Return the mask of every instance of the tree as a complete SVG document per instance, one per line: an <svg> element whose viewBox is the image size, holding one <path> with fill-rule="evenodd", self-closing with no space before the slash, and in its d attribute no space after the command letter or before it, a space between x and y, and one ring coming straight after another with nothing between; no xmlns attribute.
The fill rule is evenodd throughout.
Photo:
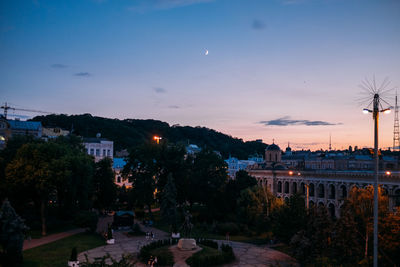
<svg viewBox="0 0 400 267"><path fill-rule="evenodd" d="M112 169L112 162L110 158L104 158L95 164L94 187L94 205L99 209L106 209L111 207L115 201L117 192L116 186L114 182L114 173Z"/></svg>
<svg viewBox="0 0 400 267"><path fill-rule="evenodd" d="M261 223L262 225L265 220L265 199L263 194L262 189L257 186L252 186L254 187L244 189L240 192L240 196L237 201L237 206L238 208L237 213L239 221L248 225L253 226L257 226Z"/></svg>
<svg viewBox="0 0 400 267"><path fill-rule="evenodd" d="M2 205L0 212L0 243L2 247L3 251L3 255L0 255L2 259L2 263L5 266L15 266L22 262L22 251L24 239L25 231L28 229L21 218L17 215L15 211L12 207L8 200L5 200Z"/></svg>
<svg viewBox="0 0 400 267"><path fill-rule="evenodd" d="M159 147L151 144L144 144L135 148L129 153L129 157L127 159L127 163L124 167L123 172L123 176L128 177L132 185L132 190L135 197L136 206L137 205L141 206L146 205L148 209L148 212L151 218L153 217L151 210L151 205L154 203L157 180L159 175L159 168L156 160L159 158Z"/></svg>
<svg viewBox="0 0 400 267"><path fill-rule="evenodd" d="M280 208L275 210L272 215L274 224L274 231L277 236L286 242L290 241L294 234L301 230L305 228L307 218L307 214L303 197L297 194L290 197L287 203L283 204Z"/></svg>
<svg viewBox="0 0 400 267"><path fill-rule="evenodd" d="M173 178L172 174L169 174L167 183L162 193L161 212L162 219L170 226L172 231L175 232L177 227L177 203L176 198L177 194L175 184L174 178Z"/></svg>
<svg viewBox="0 0 400 267"><path fill-rule="evenodd" d="M193 160L192 166L190 172L190 179L188 201L192 204L196 202L207 206L209 217L217 219L218 217L223 218L223 206L222 198L228 178L226 170L227 167L225 162L215 152L205 149L198 153Z"/></svg>

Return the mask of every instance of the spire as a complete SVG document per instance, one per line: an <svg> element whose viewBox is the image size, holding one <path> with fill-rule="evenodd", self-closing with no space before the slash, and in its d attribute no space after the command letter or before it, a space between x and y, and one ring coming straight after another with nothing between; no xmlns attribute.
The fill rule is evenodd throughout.
<svg viewBox="0 0 400 267"><path fill-rule="evenodd" d="M331 132L330 134L329 147L329 151L333 150L332 149L331 142Z"/></svg>

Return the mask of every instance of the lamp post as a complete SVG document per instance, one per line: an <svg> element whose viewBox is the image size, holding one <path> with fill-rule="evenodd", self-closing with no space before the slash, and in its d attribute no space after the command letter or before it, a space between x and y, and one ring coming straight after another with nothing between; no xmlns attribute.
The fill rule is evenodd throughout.
<svg viewBox="0 0 400 267"><path fill-rule="evenodd" d="M153 139L156 140L157 144L159 144L159 143L162 138L163 137L155 136L154 135Z"/></svg>
<svg viewBox="0 0 400 267"><path fill-rule="evenodd" d="M365 109L362 111L366 114L371 113L373 114L374 126L374 181L373 185L374 191L374 199L373 216L374 214L373 223L373 227L374 231L373 236L373 266L376 267L378 266L378 170L379 166L378 145L378 140L379 118L379 112L387 113L385 114L390 113L390 108L385 108L387 109L380 110L380 99L379 94L375 93L373 100L373 110Z"/></svg>

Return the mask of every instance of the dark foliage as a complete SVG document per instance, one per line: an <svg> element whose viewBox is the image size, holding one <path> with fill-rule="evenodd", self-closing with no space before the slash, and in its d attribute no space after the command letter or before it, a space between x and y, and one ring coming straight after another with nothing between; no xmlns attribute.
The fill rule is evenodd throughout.
<svg viewBox="0 0 400 267"><path fill-rule="evenodd" d="M77 248L75 247L73 247L71 252L70 261L77 261L77 256L78 256L77 252Z"/></svg>
<svg viewBox="0 0 400 267"><path fill-rule="evenodd" d="M79 211L81 212L77 213L75 218L74 223L76 225L83 228L88 228L91 232L95 232L97 228L98 216L95 212L89 211Z"/></svg>
<svg viewBox="0 0 400 267"><path fill-rule="evenodd" d="M221 244L221 248L220 253L206 254L201 251L196 253L186 260L186 263L191 266L194 267L212 266L226 264L231 262L235 260L235 256L233 252L233 250L231 246L225 244Z"/></svg>
<svg viewBox="0 0 400 267"><path fill-rule="evenodd" d="M157 256L158 264L163 265L173 265L173 257L171 262L170 254L164 253L162 253L158 255L154 255L154 253L153 253L155 249L169 246L174 245L179 241L175 239L164 239L166 240L161 240L155 241L149 244L144 246L140 249L139 256L140 260L147 263L152 257Z"/></svg>
<svg viewBox="0 0 400 267"><path fill-rule="evenodd" d="M186 144L189 142L196 144L201 147L208 147L212 150L220 151L225 158L231 155L240 158L246 158L250 155L256 153L263 154L267 144L254 141L245 142L241 139L235 138L205 127L171 126L167 123L155 120L147 120L129 119L121 120L96 117L86 113L81 115L57 115L39 116L32 119L35 121L41 121L44 126L57 126L69 130L74 129L74 133L86 137L93 137L99 132L104 137L114 141L116 151L123 149L130 148L151 140L154 135L159 135L170 142Z"/></svg>

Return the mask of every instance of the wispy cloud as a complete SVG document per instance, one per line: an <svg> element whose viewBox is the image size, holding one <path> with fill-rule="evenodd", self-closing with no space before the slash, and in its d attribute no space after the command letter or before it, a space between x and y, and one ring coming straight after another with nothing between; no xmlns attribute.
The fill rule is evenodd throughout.
<svg viewBox="0 0 400 267"><path fill-rule="evenodd" d="M260 20L256 19L255 19L252 24L252 28L256 30L262 30L266 28L266 26L264 22Z"/></svg>
<svg viewBox="0 0 400 267"><path fill-rule="evenodd" d="M138 0L140 1L136 1L136 4L131 6L128 8L129 10L141 12L154 9L169 9L181 7L186 6L203 3L212 2L217 0Z"/></svg>
<svg viewBox="0 0 400 267"><path fill-rule="evenodd" d="M92 76L92 74L88 72L77 72L79 73L75 73L74 76L84 77L88 77Z"/></svg>
<svg viewBox="0 0 400 267"><path fill-rule="evenodd" d="M179 109L182 107L175 105L171 105L169 106L168 107L168 108L173 109Z"/></svg>
<svg viewBox="0 0 400 267"><path fill-rule="evenodd" d="M61 69L69 67L68 66L63 64L55 63L57 64L53 64L52 63L51 68Z"/></svg>
<svg viewBox="0 0 400 267"><path fill-rule="evenodd" d="M296 120L290 119L289 115L284 117L273 120L265 121L261 121L258 123L263 124L266 126L286 126L297 125L316 126L327 126L336 125L340 125L343 123L332 123L324 121L320 121L302 120Z"/></svg>
<svg viewBox="0 0 400 267"><path fill-rule="evenodd" d="M166 93L167 92L166 89L158 87L156 87L152 89L157 93Z"/></svg>

